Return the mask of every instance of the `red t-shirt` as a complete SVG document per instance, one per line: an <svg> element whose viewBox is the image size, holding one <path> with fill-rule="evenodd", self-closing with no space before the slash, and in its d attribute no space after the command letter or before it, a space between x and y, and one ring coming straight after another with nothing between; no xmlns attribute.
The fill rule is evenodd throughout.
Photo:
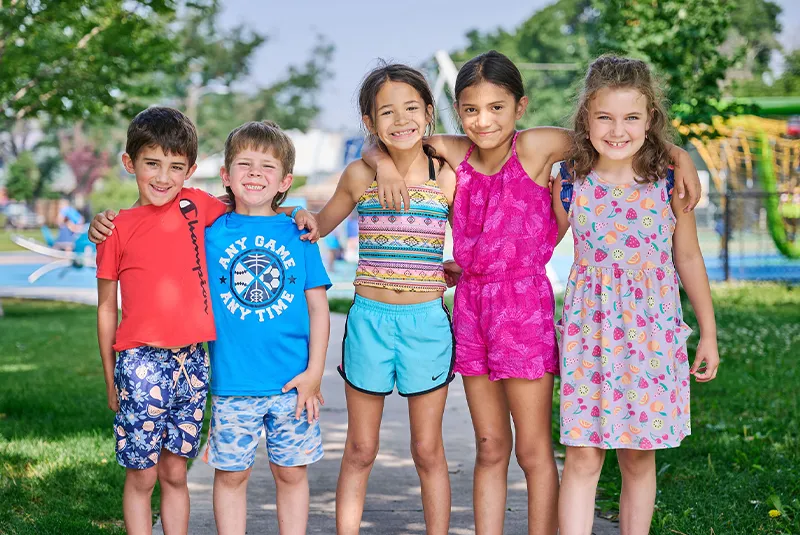
<svg viewBox="0 0 800 535"><path fill-rule="evenodd" d="M122 319L117 329L114 350L119 351L145 345L164 348L181 347L196 343L216 339L212 308L208 288L204 238L205 228L226 212L226 205L204 191L192 188L183 188L173 201L160 207L149 205L121 211L114 221L115 230L107 240L97 246L97 279L119 280L122 303Z"/></svg>

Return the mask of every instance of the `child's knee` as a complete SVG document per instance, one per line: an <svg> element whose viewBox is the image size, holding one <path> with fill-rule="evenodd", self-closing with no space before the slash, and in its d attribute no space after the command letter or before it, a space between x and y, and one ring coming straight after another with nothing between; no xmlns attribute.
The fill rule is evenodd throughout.
<svg viewBox="0 0 800 535"><path fill-rule="evenodd" d="M250 469L239 471L231 471L216 469L214 479L214 485L220 487L229 488L229 489L241 487L241 486L246 484L249 478L252 469Z"/></svg>
<svg viewBox="0 0 800 535"><path fill-rule="evenodd" d="M359 468L368 468L372 466L377 456L379 448L378 442L362 441L350 441L346 443L344 456L346 462Z"/></svg>
<svg viewBox="0 0 800 535"><path fill-rule="evenodd" d="M568 447L566 456L565 469L570 471L582 477L594 477L599 476L601 470L605 459L605 451L599 448L589 447Z"/></svg>
<svg viewBox="0 0 800 535"><path fill-rule="evenodd" d="M270 466L277 485L282 485L293 486L301 484L305 482L307 478L307 466L297 466L291 467L281 466L271 463Z"/></svg>
<svg viewBox="0 0 800 535"><path fill-rule="evenodd" d="M411 441L411 450L412 458L417 468L423 470L433 469L438 464L445 462L444 448L441 440L435 440L415 441Z"/></svg>
<svg viewBox="0 0 800 535"><path fill-rule="evenodd" d="M142 470L134 469L127 469L126 474L126 485L131 487L137 492L150 493L154 489L158 476L157 465L150 468Z"/></svg>
<svg viewBox="0 0 800 535"><path fill-rule="evenodd" d="M510 437L499 436L488 434L476 437L476 463L482 466L494 466L500 464L507 464L510 458L512 447L512 443Z"/></svg>
<svg viewBox="0 0 800 535"><path fill-rule="evenodd" d="M172 487L182 487L187 485L187 459L175 455L164 452L157 466L158 472L158 479L161 485L166 485Z"/></svg>
<svg viewBox="0 0 800 535"><path fill-rule="evenodd" d="M617 454L620 469L623 475L634 478L645 477L655 474L655 451L625 450L619 450Z"/></svg>
<svg viewBox="0 0 800 535"><path fill-rule="evenodd" d="M518 441L515 449L517 462L526 475L530 475L539 472L547 467L555 467L555 463L552 446L550 440L541 440L533 444L520 444Z"/></svg>

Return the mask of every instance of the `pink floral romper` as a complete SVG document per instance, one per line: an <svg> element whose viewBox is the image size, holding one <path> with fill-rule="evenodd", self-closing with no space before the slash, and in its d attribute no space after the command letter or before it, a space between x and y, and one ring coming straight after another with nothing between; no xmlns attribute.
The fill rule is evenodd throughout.
<svg viewBox="0 0 800 535"><path fill-rule="evenodd" d="M463 271L456 290L453 319L456 344L456 371L466 376L488 375L490 380L513 378L538 379L546 373L558 374L558 359L554 328L554 301L552 288L544 267L551 257L557 235L557 226L549 189L534 182L523 169L516 151L517 132L512 143L512 154L499 172L490 176L477 172L468 161L475 146L470 147L463 161L456 170L457 187L453 211L454 258Z"/></svg>
<svg viewBox="0 0 800 535"><path fill-rule="evenodd" d="M676 447L690 432L689 401L689 367L685 344L692 330L682 321L678 276L672 260L672 238L676 222L670 203L673 181L673 171L657 183L616 185L606 183L594 172L573 184L567 181L569 170L562 164L562 202L567 210L575 241L575 258L566 288L562 317L559 323L562 374L560 412L561 444L609 449L627 448L643 450Z"/></svg>

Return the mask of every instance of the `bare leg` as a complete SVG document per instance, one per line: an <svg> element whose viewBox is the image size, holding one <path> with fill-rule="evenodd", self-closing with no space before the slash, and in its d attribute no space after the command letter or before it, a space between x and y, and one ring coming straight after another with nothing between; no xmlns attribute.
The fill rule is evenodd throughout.
<svg viewBox="0 0 800 535"><path fill-rule="evenodd" d="M244 535L246 531L247 493L247 486L252 468L242 471L226 471L217 469L215 473L213 491L213 503L215 522L219 535Z"/></svg>
<svg viewBox="0 0 800 535"><path fill-rule="evenodd" d="M538 380L516 379L507 379L502 381L514 423L515 437L515 450L518 463L525 473L528 495L528 534L548 534L555 535L558 525L557 509L558 505L558 473L555 461L551 436L553 381L553 375L548 373Z"/></svg>
<svg viewBox="0 0 800 535"><path fill-rule="evenodd" d="M307 472L307 466L285 467L270 463L270 468L276 483L277 507L279 530L279 535L306 535L309 512L309 503L310 499Z"/></svg>
<svg viewBox="0 0 800 535"><path fill-rule="evenodd" d="M566 457L562 476L558 507L560 535L591 535L594 517L596 489L605 457L605 451L601 449L592 447L577 447L567 446Z"/></svg>
<svg viewBox="0 0 800 535"><path fill-rule="evenodd" d="M622 488L620 500L620 525L621 535L645 535L649 533L656 495L656 479L655 450L618 450L617 454L622 474Z"/></svg>
<svg viewBox="0 0 800 535"><path fill-rule="evenodd" d="M160 507L162 524L165 535L184 535L188 533L189 515L190 511L189 494L187 483L187 459L162 449L158 465L158 478L161 488L161 502Z"/></svg>
<svg viewBox="0 0 800 535"><path fill-rule="evenodd" d="M512 445L512 436L508 406L502 382L490 382L487 375L462 378L476 438L476 461L474 470L473 495L476 535L499 535L503 533L507 490L507 477Z"/></svg>
<svg viewBox="0 0 800 535"><path fill-rule="evenodd" d="M152 521L151 498L153 489L157 479L158 465L143 470L127 468L123 496L123 510L126 532L130 535L150 535L152 531Z"/></svg>
<svg viewBox="0 0 800 535"><path fill-rule="evenodd" d="M427 394L408 398L411 432L411 453L420 479L423 508L427 535L444 535L448 534L451 505L451 492L449 476L442 435L442 424L448 388L446 387Z"/></svg>
<svg viewBox="0 0 800 535"><path fill-rule="evenodd" d="M347 402L348 420L347 437L336 492L336 513L337 535L358 535L363 511L369 475L378 452L380 426L385 398L359 392L346 384L345 391Z"/></svg>

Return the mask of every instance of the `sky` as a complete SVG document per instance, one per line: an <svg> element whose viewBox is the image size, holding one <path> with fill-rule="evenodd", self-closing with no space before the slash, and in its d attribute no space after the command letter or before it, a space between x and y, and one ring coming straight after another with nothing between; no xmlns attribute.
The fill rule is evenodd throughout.
<svg viewBox="0 0 800 535"><path fill-rule="evenodd" d="M331 67L334 77L326 82L319 100L322 110L316 125L327 129L352 131L359 126L359 116L356 110L356 91L364 75L377 64L377 58L397 61L419 66L440 49L451 51L467 45L466 33L473 28L485 32L501 27L511 31L537 11L552 2L548 0L363 0L272 0L257 2L250 0L223 0L222 26L233 27L241 23L269 37L267 41L256 53L251 66L250 82L267 84L282 77L290 64L301 65L307 60L319 34L324 35L336 48ZM800 48L800 3L795 0L774 0L783 8L781 41L787 48Z"/></svg>

